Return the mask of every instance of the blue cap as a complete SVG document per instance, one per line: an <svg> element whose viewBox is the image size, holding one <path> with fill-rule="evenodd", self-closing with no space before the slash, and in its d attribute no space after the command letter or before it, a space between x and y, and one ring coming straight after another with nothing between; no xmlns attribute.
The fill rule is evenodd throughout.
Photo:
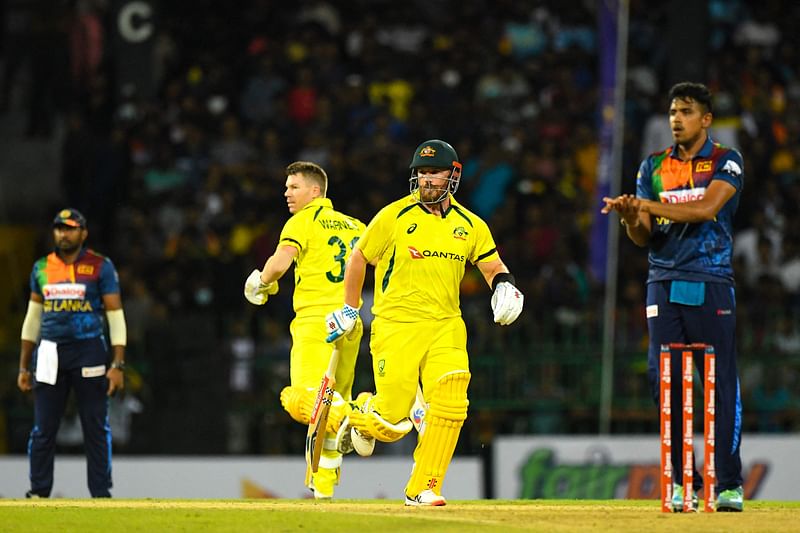
<svg viewBox="0 0 800 533"><path fill-rule="evenodd" d="M87 228L86 218L78 211L71 208L66 208L58 212L53 221L53 226L64 225L74 227Z"/></svg>

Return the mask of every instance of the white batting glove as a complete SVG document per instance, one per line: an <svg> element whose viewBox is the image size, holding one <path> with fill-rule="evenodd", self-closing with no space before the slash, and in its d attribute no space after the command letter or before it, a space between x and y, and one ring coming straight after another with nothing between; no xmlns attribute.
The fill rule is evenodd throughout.
<svg viewBox="0 0 800 533"><path fill-rule="evenodd" d="M523 308L524 296L516 287L509 282L504 281L497 284L491 299L491 304L494 315L494 322L503 325L508 325L514 322L520 314Z"/></svg>
<svg viewBox="0 0 800 533"><path fill-rule="evenodd" d="M345 304L342 309L329 313L326 317L326 323L328 335L325 342L333 342L352 331L359 316L358 309Z"/></svg>
<svg viewBox="0 0 800 533"><path fill-rule="evenodd" d="M261 271L255 269L248 277L245 283L244 290L244 297L251 303L257 305L263 305L267 300L269 296L277 293L279 289L277 281L265 285L261 280Z"/></svg>

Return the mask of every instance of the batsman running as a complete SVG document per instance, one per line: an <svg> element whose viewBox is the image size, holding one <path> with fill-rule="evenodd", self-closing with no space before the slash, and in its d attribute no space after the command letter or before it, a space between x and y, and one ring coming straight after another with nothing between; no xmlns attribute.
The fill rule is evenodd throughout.
<svg viewBox="0 0 800 533"><path fill-rule="evenodd" d="M337 446L345 453L354 449L361 455L371 455L376 439L385 442L396 442L413 428L408 416L414 402L420 380L427 410L424 431L420 432L414 454L414 466L405 490L405 504L411 506L439 506L447 504L441 489L467 414L468 401L467 390L470 378L465 325L460 315L459 288L467 262L475 264L493 290L491 302L495 322L505 326L515 321L523 308L523 295L515 286L515 280L500 258L487 224L453 198L459 184L462 166L453 147L442 140L424 141L415 151L411 161L410 195L385 206L372 220L353 251L345 273L344 306L327 317L329 343L345 336L357 328L360 300L367 264L375 266L375 290L370 344L376 390L376 394L362 393L339 416L347 415L337 434Z"/></svg>
<svg viewBox="0 0 800 533"><path fill-rule="evenodd" d="M285 196L291 217L284 225L274 254L268 258L262 270L254 270L245 281L244 294L247 300L256 305L262 305L279 290L278 281L294 262L295 288L293 298L295 317L290 326L292 345L290 357L290 385L282 390L280 397L284 409L298 422L308 426L319 386L332 357L332 346L326 342L327 331L322 322L324 317L341 304L346 261L365 227L362 222L333 209L332 202L326 196L328 179L325 170L315 163L300 161L290 164L286 169ZM346 401L351 399L355 363L362 334L361 321L355 320L352 330L339 341L338 364L334 365L335 389L331 402L328 423L319 436L324 439L318 471L307 473L306 483L317 499L333 498L334 488L339 482L342 454L337 451L334 439L343 415Z"/></svg>

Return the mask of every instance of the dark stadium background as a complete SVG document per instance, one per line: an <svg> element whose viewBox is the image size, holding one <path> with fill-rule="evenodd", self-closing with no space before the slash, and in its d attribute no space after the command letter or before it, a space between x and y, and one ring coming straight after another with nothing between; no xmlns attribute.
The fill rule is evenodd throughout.
<svg viewBox="0 0 800 533"><path fill-rule="evenodd" d="M297 454L306 432L282 411L277 394L288 381L288 323L291 317L291 279L281 281L282 292L261 309L247 304L242 295L243 279L271 253L287 213L282 196L285 164L298 159L314 160L329 170L331 196L337 208L368 221L383 204L407 192L411 150L424 138L444 138L455 146L466 168L457 198L488 221L526 299L526 310L513 326L501 329L491 323L488 291L473 268L465 276L461 306L469 329L472 372L470 416L459 444L458 454L481 453L498 433L598 433L599 427L604 280L594 277L589 265L590 229L601 219L595 193L598 169L598 24L594 1L441 1L175 2L3 0L2 4L2 80L0 133L0 453L24 453L32 421L32 401L15 388L20 327L28 296L27 279L33 259L48 252L51 215L66 204L83 210L89 220L91 246L112 258L120 272L129 335L127 392L113 402L115 450L135 454ZM800 431L800 59L795 31L800 20L800 5L793 1L630 2L622 189L632 193L637 165L646 152L667 147L665 94L673 82L689 79L706 83L715 93L715 136L737 147L744 155L746 178L735 234L740 355L745 432ZM611 433L656 433L657 417L647 391L644 298L646 252L620 240ZM356 391L372 387L366 340L359 360ZM78 451L79 437L67 422L59 441L63 451Z"/></svg>

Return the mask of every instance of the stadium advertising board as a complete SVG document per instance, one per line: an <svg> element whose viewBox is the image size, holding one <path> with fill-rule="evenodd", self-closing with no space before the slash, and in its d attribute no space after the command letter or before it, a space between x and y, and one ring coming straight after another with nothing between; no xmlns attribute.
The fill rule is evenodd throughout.
<svg viewBox="0 0 800 533"><path fill-rule="evenodd" d="M496 438L494 444L494 497L504 499L657 499L659 495L659 436L612 436L608 437L561 435L536 437L524 436L508 436ZM800 495L795 489L800 470L796 458L800 452L800 439L798 435L763 436L759 435L744 435L742 442L744 485L746 499L779 500L800 499ZM698 456L698 468L702 467L702 456Z"/></svg>

